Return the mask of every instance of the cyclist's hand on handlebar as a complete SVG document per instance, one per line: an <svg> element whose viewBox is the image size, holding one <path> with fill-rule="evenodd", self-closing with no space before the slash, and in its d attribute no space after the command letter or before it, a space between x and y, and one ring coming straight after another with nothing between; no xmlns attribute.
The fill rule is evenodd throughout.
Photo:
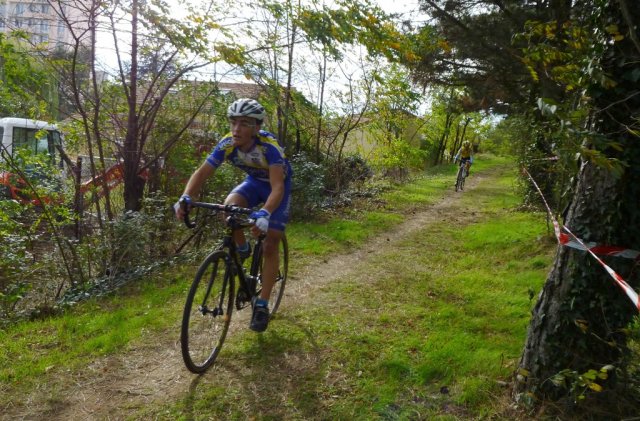
<svg viewBox="0 0 640 421"><path fill-rule="evenodd" d="M192 200L190 196L186 194L183 194L178 201L174 204L174 208L175 214L177 219L182 220L184 219L186 213L187 213L192 202Z"/></svg>
<svg viewBox="0 0 640 421"><path fill-rule="evenodd" d="M258 211L254 212L249 215L249 218L256 220L255 225L259 230L263 232L267 232L269 225L270 212L263 208Z"/></svg>

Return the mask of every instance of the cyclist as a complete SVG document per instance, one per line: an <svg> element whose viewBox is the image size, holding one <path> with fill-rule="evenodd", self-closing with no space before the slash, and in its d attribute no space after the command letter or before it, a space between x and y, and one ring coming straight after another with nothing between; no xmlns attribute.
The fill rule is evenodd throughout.
<svg viewBox="0 0 640 421"><path fill-rule="evenodd" d="M470 168L473 162L472 149L470 141L464 140L461 147L457 153L454 158L454 165L459 158L461 162L466 164L467 177L470 173Z"/></svg>
<svg viewBox="0 0 640 421"><path fill-rule="evenodd" d="M228 107L227 114L231 131L220 140L206 160L191 176L187 183L180 200L188 205L194 196L198 194L205 182L223 162L227 161L247 173L246 178L228 194L224 204L251 208L262 203L262 208L249 216L257 221L252 230L253 235L257 235L261 231L266 233L263 249L264 265L262 272L262 287L260 297L254 302L250 328L257 332L265 332L269 321L269 297L277 276L279 261L279 245L289 218L292 170L282 148L273 134L260 129L266 114L263 106L254 99L243 98L235 101ZM250 256L250 248L242 230L234 232L233 237L243 258ZM182 221L185 211L176 203L176 217Z"/></svg>

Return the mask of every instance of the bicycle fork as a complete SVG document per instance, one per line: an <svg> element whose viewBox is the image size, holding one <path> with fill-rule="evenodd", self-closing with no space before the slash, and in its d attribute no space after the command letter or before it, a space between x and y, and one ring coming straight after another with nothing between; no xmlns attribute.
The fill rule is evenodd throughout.
<svg viewBox="0 0 640 421"><path fill-rule="evenodd" d="M213 309L209 309L209 307L205 304L208 302L215 279L215 271L210 274L207 286L206 292L202 300L202 304L198 306L199 312L204 316L210 314L214 317L220 316L224 315L224 304L226 295L227 287L230 281L230 277L233 276L229 270L226 270L220 295L218 298L216 305Z"/></svg>

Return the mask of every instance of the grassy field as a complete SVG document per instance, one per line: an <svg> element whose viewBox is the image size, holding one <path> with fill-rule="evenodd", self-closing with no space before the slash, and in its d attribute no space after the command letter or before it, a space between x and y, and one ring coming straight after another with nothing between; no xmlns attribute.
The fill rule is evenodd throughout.
<svg viewBox="0 0 640 421"><path fill-rule="evenodd" d="M257 336L246 329L233 334L224 345L220 363L203 376L191 378L167 399L156 399L112 415L119 419L293 419L300 420L441 419L508 418L508 384L523 346L531 306L551 264L555 243L547 232L544 215L519 211L515 185L515 173L506 160L487 157L477 160L469 185L434 220L358 261L336 279L317 288L306 298L287 303L267 332ZM0 388L0 409L24 407L40 383L47 383L52 391L38 401L36 412L55 416L56 401L64 400L74 374L99 357L126 353L150 337L175 340L177 322L194 266L177 264L164 272L109 298L91 301L70 309L62 316L21 324L0 332ZM293 223L287 231L292 249L291 274L301 272L308 266L367 246L373 238L383 235L393 236L395 226L453 195L454 166L440 167L407 184L388 190L375 205L362 203L338 218L321 223ZM485 178L474 187L473 177Z"/></svg>

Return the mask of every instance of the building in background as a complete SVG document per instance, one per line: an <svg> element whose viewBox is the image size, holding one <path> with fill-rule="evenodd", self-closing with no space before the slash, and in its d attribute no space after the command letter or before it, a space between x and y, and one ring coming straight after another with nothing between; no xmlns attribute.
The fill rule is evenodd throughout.
<svg viewBox="0 0 640 421"><path fill-rule="evenodd" d="M0 32L7 33L14 31L21 31L29 35L30 43L34 46L44 47L49 50L62 49L67 49L73 46L75 42L70 28L74 28L75 34L88 33L81 28L87 28L86 19L82 11L82 2L68 2L40 0L0 0Z"/></svg>

